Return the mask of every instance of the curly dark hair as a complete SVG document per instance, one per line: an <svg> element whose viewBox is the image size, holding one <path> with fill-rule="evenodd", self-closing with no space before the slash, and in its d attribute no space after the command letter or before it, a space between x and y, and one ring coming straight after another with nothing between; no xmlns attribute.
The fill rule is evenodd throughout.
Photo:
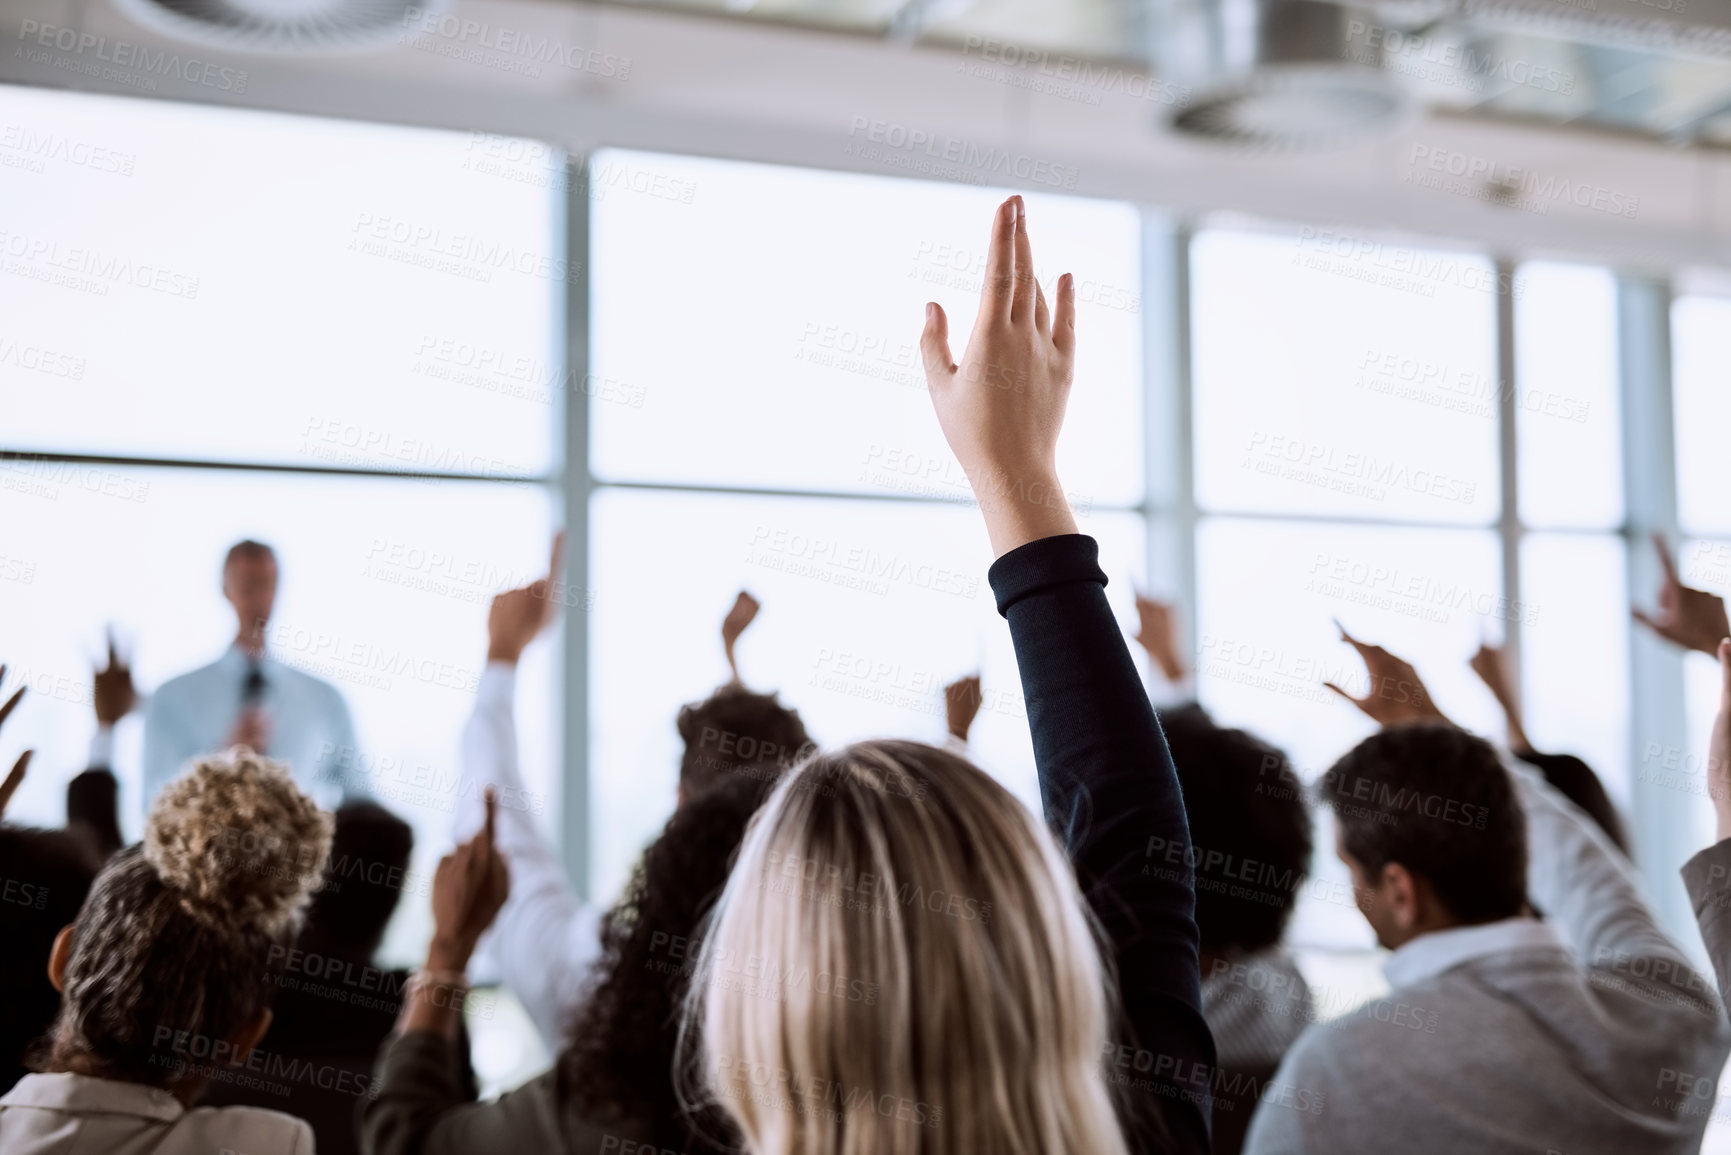
<svg viewBox="0 0 1731 1155"><path fill-rule="evenodd" d="M557 1094L561 1103L574 1103L587 1119L634 1119L653 1126L655 1148L686 1152L732 1151L732 1129L718 1110L692 1114L681 1107L674 1076L681 1006L691 977L703 921L720 895L750 820L772 791L783 767L773 763L745 767L688 797L644 855L620 899L602 922L602 952L593 986L572 1023L558 1063Z"/></svg>
<svg viewBox="0 0 1731 1155"><path fill-rule="evenodd" d="M816 750L797 711L781 704L774 693L759 694L735 682L719 688L707 700L682 706L677 718L677 729L685 747L680 766L680 786L689 794L744 768L772 763L786 769Z"/></svg>
<svg viewBox="0 0 1731 1155"><path fill-rule="evenodd" d="M1379 877L1385 865L1394 861L1428 882L1445 909L1462 924L1474 925L1518 915L1526 903L1527 842L1525 816L1507 771L1488 742L1448 724L1415 724L1386 729L1364 740L1334 764L1318 786L1335 815L1343 846L1371 880Z"/></svg>
<svg viewBox="0 0 1731 1155"><path fill-rule="evenodd" d="M1313 851L1313 834L1303 786L1284 751L1244 731L1219 727L1201 706L1193 703L1160 713L1186 807L1195 861L1196 893L1195 915L1203 949L1210 954L1255 953L1277 944L1294 910L1298 891L1307 878Z"/></svg>

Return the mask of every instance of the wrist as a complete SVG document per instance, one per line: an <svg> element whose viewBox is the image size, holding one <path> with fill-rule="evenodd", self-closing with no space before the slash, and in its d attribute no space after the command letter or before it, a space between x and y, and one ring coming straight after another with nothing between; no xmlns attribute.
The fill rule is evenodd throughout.
<svg viewBox="0 0 1731 1155"><path fill-rule="evenodd" d="M436 935L428 950L424 970L437 973L465 973L475 946L450 937L442 938Z"/></svg>
<svg viewBox="0 0 1731 1155"><path fill-rule="evenodd" d="M1032 541L1080 532L1055 471L1046 467L1023 469L989 466L975 471L970 477L974 494L985 521L995 557L1000 557Z"/></svg>
<svg viewBox="0 0 1731 1155"><path fill-rule="evenodd" d="M490 641L487 653L487 662L492 663L496 662L514 666L519 662L523 646L513 646L507 643Z"/></svg>

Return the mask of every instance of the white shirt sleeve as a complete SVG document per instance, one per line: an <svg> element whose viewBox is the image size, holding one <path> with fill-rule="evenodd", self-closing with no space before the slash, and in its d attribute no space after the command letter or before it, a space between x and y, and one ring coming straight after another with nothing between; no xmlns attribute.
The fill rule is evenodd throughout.
<svg viewBox="0 0 1731 1155"><path fill-rule="evenodd" d="M112 725L99 723L91 743L90 751L86 765L88 769L113 769L113 746L114 742Z"/></svg>
<svg viewBox="0 0 1731 1155"><path fill-rule="evenodd" d="M499 797L495 835L510 870L510 894L486 940L505 985L524 1007L550 1050L560 1050L600 953L600 913L575 895L558 854L537 828L521 778L514 720L515 665L490 662L480 678L474 711L464 729L462 742L464 777L474 788L465 792L457 816L457 837L467 838L482 825L484 786L494 785Z"/></svg>

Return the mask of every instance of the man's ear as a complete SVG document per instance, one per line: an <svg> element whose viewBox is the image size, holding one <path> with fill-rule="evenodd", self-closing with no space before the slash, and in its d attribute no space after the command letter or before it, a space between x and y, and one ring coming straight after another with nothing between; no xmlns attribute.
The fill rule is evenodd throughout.
<svg viewBox="0 0 1731 1155"><path fill-rule="evenodd" d="M69 924L59 931L53 943L48 961L47 972L55 991L65 993L65 977L72 947L73 926Z"/></svg>
<svg viewBox="0 0 1731 1155"><path fill-rule="evenodd" d="M1390 921L1403 935L1410 935L1424 922L1427 913L1424 909L1425 895L1415 876L1400 863L1390 862L1383 866L1381 881L1381 899Z"/></svg>

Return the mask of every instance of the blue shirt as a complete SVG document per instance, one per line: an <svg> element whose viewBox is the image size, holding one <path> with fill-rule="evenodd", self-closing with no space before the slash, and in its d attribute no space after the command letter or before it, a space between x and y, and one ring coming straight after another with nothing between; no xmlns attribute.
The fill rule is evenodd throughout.
<svg viewBox="0 0 1731 1155"><path fill-rule="evenodd" d="M336 807L344 795L368 794L358 770L354 725L342 694L331 684L271 658L268 653L255 663L264 684L253 700L269 719L266 757L288 764L301 788L324 808ZM145 714L143 793L146 814L161 788L180 774L191 759L224 750L246 703L246 685L255 664L234 645L216 662L168 681L151 696Z"/></svg>

